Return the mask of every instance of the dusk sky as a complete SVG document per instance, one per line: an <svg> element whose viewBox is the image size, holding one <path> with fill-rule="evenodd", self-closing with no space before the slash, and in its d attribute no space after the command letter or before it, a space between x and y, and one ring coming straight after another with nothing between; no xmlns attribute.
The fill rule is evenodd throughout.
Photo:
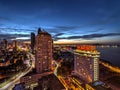
<svg viewBox="0 0 120 90"><path fill-rule="evenodd" d="M16 40L14 39L22 40L26 40L30 39L30 33L34 31L37 35L37 29L40 27L46 31L52 34L53 38L55 42L70 42L91 43L120 43L120 0L0 0L0 39L4 39L5 38L9 40Z"/></svg>

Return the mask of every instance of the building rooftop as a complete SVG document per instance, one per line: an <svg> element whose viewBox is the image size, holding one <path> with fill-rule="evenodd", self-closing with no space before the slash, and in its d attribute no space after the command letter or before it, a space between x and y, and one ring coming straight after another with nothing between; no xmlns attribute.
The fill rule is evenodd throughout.
<svg viewBox="0 0 120 90"><path fill-rule="evenodd" d="M81 53L94 54L99 54L101 53L97 51L93 51L81 50L78 49L74 51L80 53Z"/></svg>
<svg viewBox="0 0 120 90"><path fill-rule="evenodd" d="M99 54L101 53L96 50L96 46L88 45L81 45L76 47L78 48L74 51L80 53L95 54Z"/></svg>
<svg viewBox="0 0 120 90"><path fill-rule="evenodd" d="M36 71L36 69L33 69L32 71L23 76L23 77L30 76L36 74L37 74Z"/></svg>
<svg viewBox="0 0 120 90"><path fill-rule="evenodd" d="M16 84L14 88L12 89L15 90L25 90L25 88L24 84L20 83L21 84Z"/></svg>
<svg viewBox="0 0 120 90"><path fill-rule="evenodd" d="M48 32L44 30L44 31L40 28L38 28L38 35L41 34L47 35L51 36Z"/></svg>
<svg viewBox="0 0 120 90"><path fill-rule="evenodd" d="M37 73L35 68L33 69L32 70L32 71L23 76L23 77L35 75L39 74L44 75L48 74L46 73L48 72L49 75L51 72L51 71L46 71L42 73Z"/></svg>
<svg viewBox="0 0 120 90"><path fill-rule="evenodd" d="M87 57L85 56L90 57L98 57L99 58L100 57L100 53L98 52L91 52L87 51L75 50L74 53L75 54L83 56Z"/></svg>
<svg viewBox="0 0 120 90"><path fill-rule="evenodd" d="M113 90L109 87L104 85L106 84L100 81L95 81L97 82L94 82L88 85L92 86L95 90Z"/></svg>
<svg viewBox="0 0 120 90"><path fill-rule="evenodd" d="M60 90L65 89L65 88L61 82L59 80L54 74L49 74L51 75L44 76L40 79L39 80L39 86L38 87L44 82L48 81L48 85L49 84L51 89L54 90ZM43 80L43 82L41 84L40 81Z"/></svg>

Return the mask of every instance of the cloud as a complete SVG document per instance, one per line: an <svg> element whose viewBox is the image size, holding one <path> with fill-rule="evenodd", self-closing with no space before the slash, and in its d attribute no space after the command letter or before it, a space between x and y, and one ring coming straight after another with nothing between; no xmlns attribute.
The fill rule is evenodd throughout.
<svg viewBox="0 0 120 90"><path fill-rule="evenodd" d="M79 28L79 26L56 26L57 29L66 30L71 30Z"/></svg>
<svg viewBox="0 0 120 90"><path fill-rule="evenodd" d="M0 39L6 39L10 40L23 37L30 37L30 35L28 34L0 34Z"/></svg>
<svg viewBox="0 0 120 90"><path fill-rule="evenodd" d="M59 33L69 31L74 30L79 28L79 26L54 26L56 27L49 28L45 28L46 30L51 32L54 33Z"/></svg>
<svg viewBox="0 0 120 90"><path fill-rule="evenodd" d="M58 33L53 36L53 37L57 37L63 35L65 33Z"/></svg>
<svg viewBox="0 0 120 90"><path fill-rule="evenodd" d="M64 39L90 39L99 38L111 36L120 36L120 33L107 33L105 34L92 34L79 36L74 36L66 37L58 38L60 37L55 38L55 40Z"/></svg>
<svg viewBox="0 0 120 90"><path fill-rule="evenodd" d="M29 33L35 31L31 29L23 29L19 28L21 29L15 28L0 28L0 33L3 34L31 34Z"/></svg>

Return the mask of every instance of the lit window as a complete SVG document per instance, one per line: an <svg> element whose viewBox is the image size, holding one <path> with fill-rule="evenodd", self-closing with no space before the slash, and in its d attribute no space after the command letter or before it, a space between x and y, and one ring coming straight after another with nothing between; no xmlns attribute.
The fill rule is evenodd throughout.
<svg viewBox="0 0 120 90"><path fill-rule="evenodd" d="M92 69L92 64L90 64L90 69Z"/></svg>
<svg viewBox="0 0 120 90"><path fill-rule="evenodd" d="M47 56L43 57L46 59L47 59Z"/></svg>
<svg viewBox="0 0 120 90"><path fill-rule="evenodd" d="M42 38L44 35L41 35Z"/></svg>

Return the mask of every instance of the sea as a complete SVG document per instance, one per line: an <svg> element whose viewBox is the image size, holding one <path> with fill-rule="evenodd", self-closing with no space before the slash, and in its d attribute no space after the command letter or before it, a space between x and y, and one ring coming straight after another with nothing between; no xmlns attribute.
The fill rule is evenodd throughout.
<svg viewBox="0 0 120 90"><path fill-rule="evenodd" d="M120 67L120 47L99 47L98 45L97 49L100 53L100 58L104 60L109 62L118 67Z"/></svg>

